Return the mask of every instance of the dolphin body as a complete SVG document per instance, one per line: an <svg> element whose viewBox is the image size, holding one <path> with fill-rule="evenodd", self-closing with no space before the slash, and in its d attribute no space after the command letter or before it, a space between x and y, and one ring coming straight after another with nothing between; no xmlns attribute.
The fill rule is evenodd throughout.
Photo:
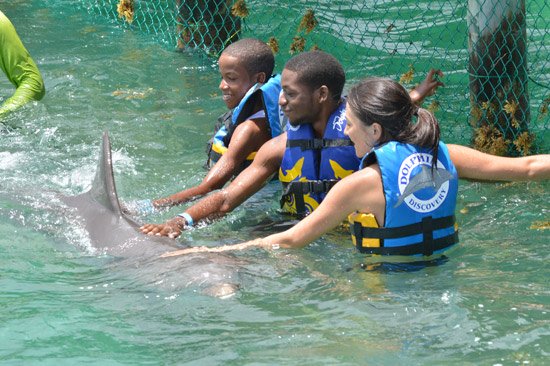
<svg viewBox="0 0 550 366"><path fill-rule="evenodd" d="M169 259L159 258L161 254L181 248L173 238L143 235L138 229L140 224L121 210L116 189L112 166L112 157L110 140L107 131L102 136L102 143L97 171L90 190L80 195L60 198L64 203L75 209L79 219L83 223L93 247L101 252L117 258L116 265L139 271L131 276L146 278L154 284L165 284L172 289L195 285L201 287L204 293L221 298L233 296L239 287L235 282L239 266L244 263L234 257L221 253L203 253Z"/></svg>

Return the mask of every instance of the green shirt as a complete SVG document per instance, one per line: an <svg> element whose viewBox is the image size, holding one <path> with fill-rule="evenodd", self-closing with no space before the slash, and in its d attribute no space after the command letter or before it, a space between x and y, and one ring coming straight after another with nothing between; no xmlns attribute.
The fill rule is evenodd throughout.
<svg viewBox="0 0 550 366"><path fill-rule="evenodd" d="M35 63L19 38L13 25L7 17L0 11L0 67L4 72L12 84L17 88L14 94L10 98L6 99L0 107L0 117L32 100L38 100L42 99L45 93L44 83L41 75Z"/></svg>

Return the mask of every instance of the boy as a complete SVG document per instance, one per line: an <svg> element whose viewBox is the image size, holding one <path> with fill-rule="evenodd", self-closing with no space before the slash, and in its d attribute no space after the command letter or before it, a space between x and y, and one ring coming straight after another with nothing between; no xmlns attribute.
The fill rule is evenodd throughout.
<svg viewBox="0 0 550 366"><path fill-rule="evenodd" d="M211 169L202 182L197 186L189 188L164 198L138 201L127 205L126 210L132 213L146 214L163 207L169 207L180 204L223 187L232 177L238 175L253 159L256 151L266 142L281 133L283 115L279 111L278 100L281 89L279 74L272 76L275 60L271 49L267 44L257 39L247 38L238 41L228 46L222 53L218 62L222 79L219 86L224 102L230 111L221 117L222 125L209 144L207 166Z"/></svg>

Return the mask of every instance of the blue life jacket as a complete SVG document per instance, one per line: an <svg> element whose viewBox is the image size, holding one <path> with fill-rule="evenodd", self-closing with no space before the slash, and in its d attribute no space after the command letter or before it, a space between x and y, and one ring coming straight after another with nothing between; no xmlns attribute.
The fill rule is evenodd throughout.
<svg viewBox="0 0 550 366"><path fill-rule="evenodd" d="M458 232L455 222L455 211L458 183L457 172L450 158L447 147L441 141L438 150L438 161L436 167L432 170L433 157L429 149L416 147L412 145L392 141L374 149L361 161L361 167L371 165L377 162L380 168L386 204L384 227L380 228L372 214L357 213L350 215L350 228L355 246L363 253L402 255L429 255L440 252L458 242Z"/></svg>
<svg viewBox="0 0 550 366"><path fill-rule="evenodd" d="M230 112L224 114L218 119L220 123L219 128L213 138L209 141L207 149L208 156L207 167L213 166L226 151L233 134L238 125L249 118L253 114L253 110L257 102L257 98L261 98L261 101L265 115L268 121L271 137L275 137L281 134L284 116L279 107L278 101L281 90L281 75L274 75L264 84L258 83L251 88L245 95L238 105ZM247 158L240 170L249 165L254 158L256 152L252 152Z"/></svg>
<svg viewBox="0 0 550 366"><path fill-rule="evenodd" d="M351 140L343 133L346 125L345 114L345 102L342 102L329 118L323 138L316 138L311 124L302 124L296 127L287 124L287 139L286 148L279 172L279 180L283 183L284 191L281 200L281 208L286 212L302 215L306 215L312 212L321 202L330 188L339 180L356 171L359 165L359 160L356 155Z"/></svg>

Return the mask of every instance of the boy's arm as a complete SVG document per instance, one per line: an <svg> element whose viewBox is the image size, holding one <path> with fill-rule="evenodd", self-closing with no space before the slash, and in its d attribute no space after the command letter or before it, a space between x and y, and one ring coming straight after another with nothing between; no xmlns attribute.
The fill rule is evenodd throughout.
<svg viewBox="0 0 550 366"><path fill-rule="evenodd" d="M264 143L270 139L266 118L250 120L242 122L235 130L227 150L214 165L200 184L167 197L158 199L153 201L153 206L158 208L179 205L192 199L209 193L214 190L222 188L233 176L251 153L258 150Z"/></svg>
<svg viewBox="0 0 550 366"><path fill-rule="evenodd" d="M550 179L550 154L512 158L508 157L503 157L487 154L465 146L449 144L447 145L451 159L456 168L460 178L476 180L505 181L517 181Z"/></svg>
<svg viewBox="0 0 550 366"><path fill-rule="evenodd" d="M223 189L215 192L201 200L185 211L185 215L189 215L195 223L203 219L220 217L231 211L257 192L280 167L286 144L286 133L266 142L258 152L252 164L235 178L230 185ZM168 236L174 238L179 236L184 227L192 223L182 217L178 216L162 224L145 224L139 229L144 233L149 235Z"/></svg>
<svg viewBox="0 0 550 366"><path fill-rule="evenodd" d="M4 14L0 12L0 66L12 84L16 86L16 91L10 98L6 99L0 108L0 116L16 109L28 102L32 100L38 100L42 99L45 93L44 83L41 75L35 63L19 38L13 25Z"/></svg>

